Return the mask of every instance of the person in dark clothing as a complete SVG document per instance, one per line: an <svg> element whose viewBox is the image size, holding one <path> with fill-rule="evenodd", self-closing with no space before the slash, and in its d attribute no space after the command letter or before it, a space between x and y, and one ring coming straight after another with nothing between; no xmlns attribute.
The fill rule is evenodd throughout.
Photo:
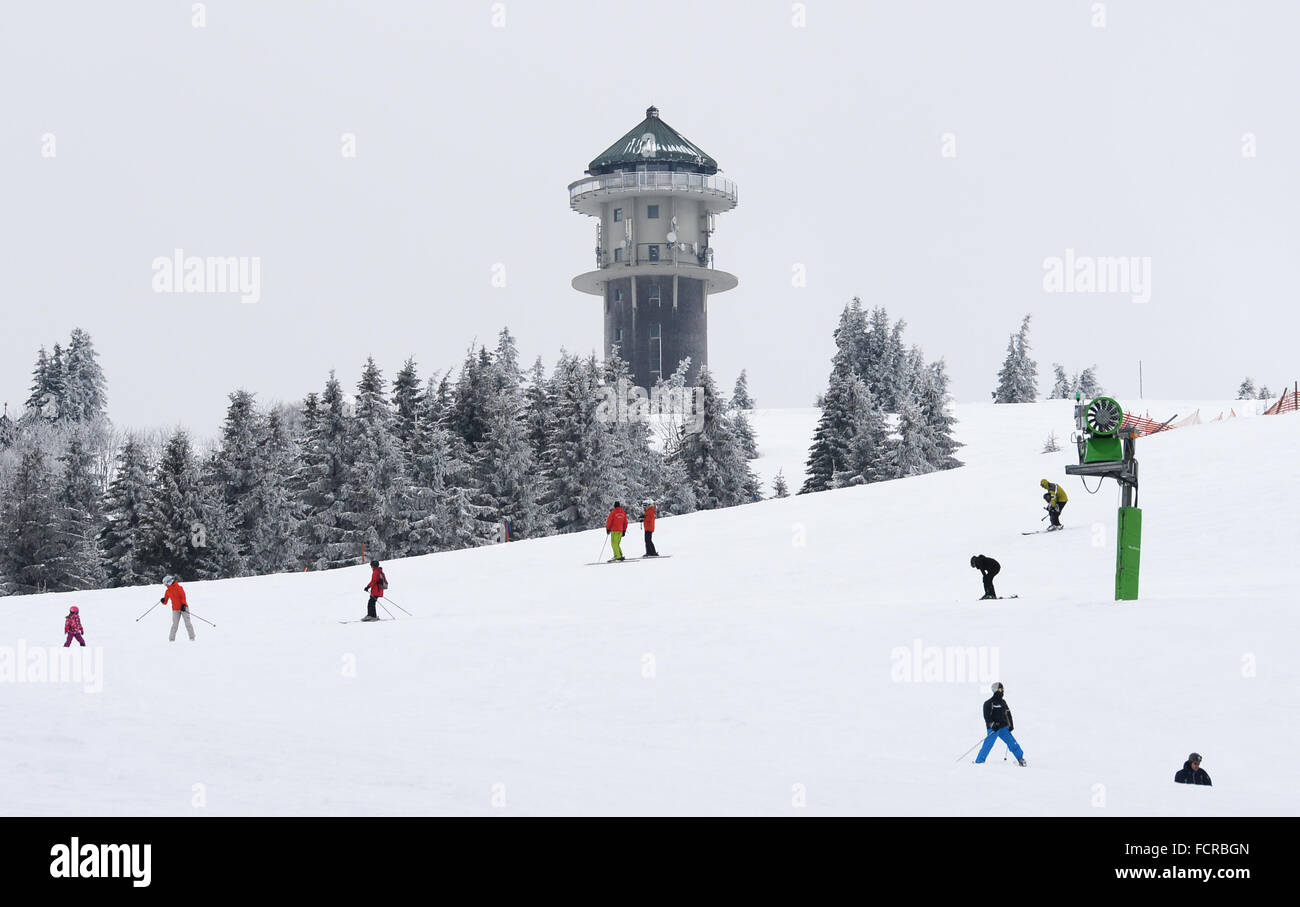
<svg viewBox="0 0 1300 907"><path fill-rule="evenodd" d="M657 557L658 553L653 544L653 535L655 528L656 511L653 499L646 498L642 503L644 508L640 520L643 524L645 549L644 557Z"/></svg>
<svg viewBox="0 0 1300 907"><path fill-rule="evenodd" d="M1176 772L1174 779L1176 783L1182 783L1212 786L1210 775L1200 767L1201 757L1198 753L1191 753L1182 770Z"/></svg>
<svg viewBox="0 0 1300 907"><path fill-rule="evenodd" d="M996 599L997 595L993 583L993 579L1000 571L1000 565L997 560L981 555L972 556L970 563L972 567L979 570L982 575L984 589L985 593L980 600L991 599Z"/></svg>
<svg viewBox="0 0 1300 907"><path fill-rule="evenodd" d="M1016 759L1020 766L1026 766L1023 751L1011 733L1014 729L1014 721L1008 705L1003 698L1004 690L1002 683L993 683L992 688L993 696L983 703L983 715L987 730L987 734L979 753L975 760L976 764L983 764L997 739L1002 739Z"/></svg>
<svg viewBox="0 0 1300 907"><path fill-rule="evenodd" d="M371 581L362 589L370 593L367 609L367 616L361 619L365 621L375 621L380 619L376 612L376 603L379 598L383 597L384 591L388 586L388 582L378 560L372 560L370 564L372 571Z"/></svg>

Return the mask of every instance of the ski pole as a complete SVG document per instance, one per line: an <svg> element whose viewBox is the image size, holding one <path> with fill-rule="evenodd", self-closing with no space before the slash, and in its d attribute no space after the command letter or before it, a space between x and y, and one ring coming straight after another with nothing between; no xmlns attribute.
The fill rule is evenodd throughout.
<svg viewBox="0 0 1300 907"><path fill-rule="evenodd" d="M980 740L957 758L955 761L960 761L968 755L971 751L984 742L988 735L986 733L985 737L980 738Z"/></svg>
<svg viewBox="0 0 1300 907"><path fill-rule="evenodd" d="M396 619L392 613L383 602L383 599L379 599L378 602L379 605L384 608L385 612L388 614L390 619Z"/></svg>
<svg viewBox="0 0 1300 907"><path fill-rule="evenodd" d="M216 628L216 624L195 614L191 611L187 611L191 616L204 622Z"/></svg>
<svg viewBox="0 0 1300 907"><path fill-rule="evenodd" d="M162 603L161 601L156 603L149 609L137 618L135 622L138 622L160 604Z"/></svg>
<svg viewBox="0 0 1300 907"><path fill-rule="evenodd" d="M389 597L386 597L380 601L385 600L397 607L405 613L406 613L410 616L414 616L410 612L405 609L398 603L397 603Z"/></svg>
<svg viewBox="0 0 1300 907"><path fill-rule="evenodd" d="M596 563L600 563L603 558L603 554L605 547L609 540L609 535L608 532L602 544L601 550Z"/></svg>

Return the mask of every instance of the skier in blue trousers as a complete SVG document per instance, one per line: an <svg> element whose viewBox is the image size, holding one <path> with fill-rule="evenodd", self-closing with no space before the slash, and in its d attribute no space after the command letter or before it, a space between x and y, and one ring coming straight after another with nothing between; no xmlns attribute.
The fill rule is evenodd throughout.
<svg viewBox="0 0 1300 907"><path fill-rule="evenodd" d="M1001 738L1022 767L1026 765L1022 749L1013 736L1014 723L1010 708L1003 698L1004 690L1002 683L993 683L992 688L993 696L983 704L983 714L988 733L975 760L976 764L983 764L996 741Z"/></svg>

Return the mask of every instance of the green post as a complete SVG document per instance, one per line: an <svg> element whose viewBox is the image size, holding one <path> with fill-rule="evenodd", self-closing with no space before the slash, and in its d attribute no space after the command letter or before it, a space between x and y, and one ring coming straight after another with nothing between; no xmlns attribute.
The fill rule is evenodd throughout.
<svg viewBox="0 0 1300 907"><path fill-rule="evenodd" d="M1142 520L1142 511L1136 507L1120 507L1118 513L1117 561L1115 595L1116 600L1138 600Z"/></svg>

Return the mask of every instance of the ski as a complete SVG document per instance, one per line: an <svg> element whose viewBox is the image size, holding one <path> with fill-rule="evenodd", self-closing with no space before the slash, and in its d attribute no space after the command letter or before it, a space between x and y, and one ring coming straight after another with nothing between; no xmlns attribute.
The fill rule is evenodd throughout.
<svg viewBox="0 0 1300 907"><path fill-rule="evenodd" d="M394 620L396 618L380 618L376 621L367 621L363 619L339 620L339 624L346 624L366 622L384 622Z"/></svg>
<svg viewBox="0 0 1300 907"><path fill-rule="evenodd" d="M586 565L593 565L591 566L627 563L633 563L642 559L640 558L630 558L626 557L621 560L612 559L604 561L590 562Z"/></svg>
<svg viewBox="0 0 1300 907"><path fill-rule="evenodd" d="M650 556L643 555L634 559L637 560L661 560L666 559L671 557L673 555L657 555L652 557Z"/></svg>
<svg viewBox="0 0 1300 907"><path fill-rule="evenodd" d="M1045 529L1033 531L1022 532L1021 534L1026 536L1036 534L1043 534L1053 532L1065 531L1074 527L1063 527L1059 530Z"/></svg>
<svg viewBox="0 0 1300 907"><path fill-rule="evenodd" d="M1018 594L1011 594L1013 595L998 596L994 599L990 599L982 597L976 601L994 600L998 600L1015 599L1019 597Z"/></svg>

